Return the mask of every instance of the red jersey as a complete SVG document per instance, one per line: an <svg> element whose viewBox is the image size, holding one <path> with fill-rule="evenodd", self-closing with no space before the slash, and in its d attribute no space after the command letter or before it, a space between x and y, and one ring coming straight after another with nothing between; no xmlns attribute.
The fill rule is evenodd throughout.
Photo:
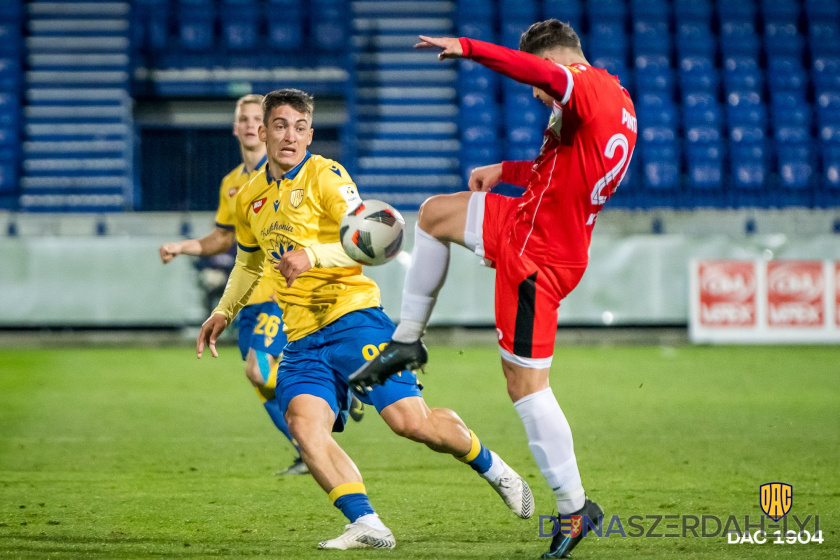
<svg viewBox="0 0 840 560"><path fill-rule="evenodd" d="M592 231L597 214L616 189L626 173L635 146L637 126L634 107L629 95L616 78L603 70L579 63L566 67L533 55L480 41L462 38L461 42L465 56L520 82L540 88L555 99L554 105L539 155L535 161L506 161L502 167L502 181L527 188L517 211L515 225L510 235L514 247L548 266L586 267Z"/></svg>

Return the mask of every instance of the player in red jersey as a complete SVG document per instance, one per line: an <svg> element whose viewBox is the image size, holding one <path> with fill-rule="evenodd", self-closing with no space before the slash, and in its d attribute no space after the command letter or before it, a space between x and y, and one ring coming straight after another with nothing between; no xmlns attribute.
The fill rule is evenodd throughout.
<svg viewBox="0 0 840 560"><path fill-rule="evenodd" d="M629 165L636 140L636 122L633 102L618 80L602 69L591 67L582 53L579 37L569 25L553 19L533 24L521 37L520 52L473 39L420 37L419 48L441 48L440 59L469 58L534 88L534 96L553 109L540 153L534 162L508 161L475 169L468 182L471 191L429 198L420 209L411 264L405 280L400 323L391 342L379 355L349 378L357 385L377 384L401 369L418 367L428 359L422 336L448 268L450 243L465 245L496 268L495 297L496 323L507 389L524 424L533 456L555 495L560 516L572 516L569 525L583 530L558 532L544 558L565 558L586 534L587 517L594 526L604 512L584 494L574 452L571 429L548 383L556 331L558 306L579 282L587 266L590 240L596 216L618 186ZM501 181L527 188L521 200L486 192Z"/></svg>

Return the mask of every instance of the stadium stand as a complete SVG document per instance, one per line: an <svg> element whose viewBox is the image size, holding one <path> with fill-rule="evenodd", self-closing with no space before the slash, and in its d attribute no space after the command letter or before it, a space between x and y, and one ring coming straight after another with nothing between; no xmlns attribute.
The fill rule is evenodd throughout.
<svg viewBox="0 0 840 560"><path fill-rule="evenodd" d="M464 188L471 169L503 158L528 159L536 155L548 113L525 86L515 84L470 61L440 64L430 53L412 51L417 33L458 34L517 47L519 35L536 19L555 17L575 24L589 60L617 75L636 101L641 139L631 169L611 207L827 207L840 205L840 162L840 0L587 0L418 0L410 3L391 0L312 0L156 0L77 2L35 0L26 4L3 3L0 16L0 206L28 210L138 209L131 111L132 99L229 99L246 92L291 86L346 100L348 123L342 138L343 157L365 190L410 211L431 194Z"/></svg>

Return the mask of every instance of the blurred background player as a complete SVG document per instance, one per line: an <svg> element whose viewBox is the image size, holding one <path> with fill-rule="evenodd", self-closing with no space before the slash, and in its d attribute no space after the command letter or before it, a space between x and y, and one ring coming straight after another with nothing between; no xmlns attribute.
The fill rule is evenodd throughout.
<svg viewBox="0 0 840 560"><path fill-rule="evenodd" d="M246 375L255 388L273 423L294 446L296 455L293 463L285 470L276 474L305 474L307 470L275 398L276 379L279 359L287 340L282 328L282 312L273 298L274 289L269 278L265 277L259 283L239 316L238 327L238 344L242 357L246 362ZM258 130L262 120L262 95L251 94L240 98L236 104L233 134L238 139L243 163L235 168L222 179L219 195L219 202L213 231L205 237L164 244L160 249L161 260L165 264L181 254L206 257L220 254L229 250L235 242L234 210L237 194L265 165L266 159L265 144L259 139Z"/></svg>
<svg viewBox="0 0 840 560"><path fill-rule="evenodd" d="M440 59L467 57L533 88L533 95L553 110L539 155L535 161L510 161L475 169L468 184L473 192L431 197L420 209L412 258L405 280L400 323L391 342L378 356L350 378L353 383L374 384L405 368L426 363L427 355L421 339L448 268L451 241L466 247L496 267L495 310L502 365L511 399L524 424L532 454L555 495L560 516L582 516L596 521L604 512L585 495L575 457L571 429L548 383L560 302L578 284L586 268L592 230L597 214L624 177L636 140L635 110L629 95L614 76L590 65L582 53L579 37L571 26L554 19L533 24L520 38L520 52L473 39L420 37L419 48L441 48ZM565 558L587 533L558 532L544 558ZM521 200L487 192L501 181L527 188Z"/></svg>
<svg viewBox="0 0 840 560"><path fill-rule="evenodd" d="M343 431L350 402L349 375L377 353L393 334L394 325L381 308L379 287L362 273L361 266L345 254L339 241L339 221L361 202L355 184L341 165L307 150L312 141L313 98L300 90L288 89L269 92L264 101L265 120L259 134L266 143L269 163L240 193L236 210L237 261L220 304L203 325L196 345L199 359L206 344L216 358L215 341L238 312L261 277L272 276L283 311L289 340L280 367L279 400L302 456L317 482L350 522L341 536L318 544L323 549L394 548L396 539L371 507L359 469L333 438L332 433ZM472 467L502 497L508 507L523 519L533 515L533 498L526 482L493 452L487 449L452 410L427 407L414 374L405 370L360 397L373 406L396 434L424 444L436 452L451 454Z"/></svg>

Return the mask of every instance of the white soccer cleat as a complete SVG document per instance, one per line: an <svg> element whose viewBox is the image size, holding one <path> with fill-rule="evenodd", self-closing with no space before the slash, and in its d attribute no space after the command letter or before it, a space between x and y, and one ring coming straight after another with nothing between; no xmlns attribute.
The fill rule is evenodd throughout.
<svg viewBox="0 0 840 560"><path fill-rule="evenodd" d="M356 548L381 549L393 549L395 546L395 540L393 534L387 528L384 530L376 529L362 522L357 521L345 526L345 532L336 538L319 543L318 549L331 549L344 550Z"/></svg>
<svg viewBox="0 0 840 560"><path fill-rule="evenodd" d="M518 516L523 519L527 519L531 517L535 509L534 499L530 488L526 481L519 475L506 463L496 456L497 460L501 461L504 468L504 472L499 478L494 481L488 481L490 484L502 498L506 505Z"/></svg>

